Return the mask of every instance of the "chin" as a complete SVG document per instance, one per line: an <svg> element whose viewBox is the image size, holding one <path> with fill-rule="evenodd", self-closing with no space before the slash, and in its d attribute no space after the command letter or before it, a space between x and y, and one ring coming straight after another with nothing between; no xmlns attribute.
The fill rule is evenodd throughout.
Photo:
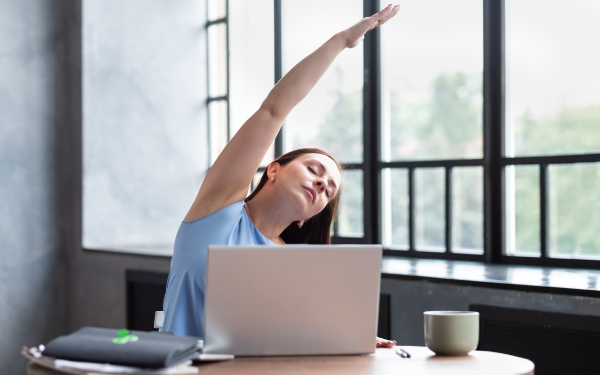
<svg viewBox="0 0 600 375"><path fill-rule="evenodd" d="M290 205L289 210L292 211L297 212L298 216L305 217L310 210L312 202L308 201L305 196L304 189L302 189L303 191L297 194L293 194L290 198Z"/></svg>

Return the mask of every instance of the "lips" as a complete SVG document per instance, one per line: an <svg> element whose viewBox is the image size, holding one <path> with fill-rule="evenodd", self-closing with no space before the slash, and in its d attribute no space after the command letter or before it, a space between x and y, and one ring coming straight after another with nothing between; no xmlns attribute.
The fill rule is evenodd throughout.
<svg viewBox="0 0 600 375"><path fill-rule="evenodd" d="M313 189L306 187L303 186L303 187L311 196L311 202L315 203L314 202L316 197L316 193Z"/></svg>

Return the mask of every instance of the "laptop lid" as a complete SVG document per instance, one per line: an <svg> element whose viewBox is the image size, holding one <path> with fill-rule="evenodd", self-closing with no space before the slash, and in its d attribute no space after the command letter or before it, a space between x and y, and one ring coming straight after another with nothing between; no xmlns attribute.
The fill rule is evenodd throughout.
<svg viewBox="0 0 600 375"><path fill-rule="evenodd" d="M206 294L205 299L205 322L204 353L226 353L238 356L352 354L374 353L379 301L380 273L382 247L378 245L288 245L284 246L208 246Z"/></svg>

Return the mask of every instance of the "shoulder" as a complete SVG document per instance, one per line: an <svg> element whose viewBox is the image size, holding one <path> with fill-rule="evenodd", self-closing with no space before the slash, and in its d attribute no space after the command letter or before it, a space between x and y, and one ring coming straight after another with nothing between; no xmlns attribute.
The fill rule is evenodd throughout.
<svg viewBox="0 0 600 375"><path fill-rule="evenodd" d="M191 221L183 221L176 235L174 247L174 259L180 257L185 254L195 254L198 256L205 254L206 246L213 244L227 244L231 236L236 230L241 222L244 208L243 201L239 201L223 208L220 210L203 218Z"/></svg>

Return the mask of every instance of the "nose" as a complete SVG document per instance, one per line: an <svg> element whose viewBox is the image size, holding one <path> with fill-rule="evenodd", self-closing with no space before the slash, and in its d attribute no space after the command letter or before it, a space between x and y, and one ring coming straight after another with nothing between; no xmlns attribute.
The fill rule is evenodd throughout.
<svg viewBox="0 0 600 375"><path fill-rule="evenodd" d="M325 181L320 179L317 179L315 182L316 187L318 192L323 192L326 190L327 186Z"/></svg>

